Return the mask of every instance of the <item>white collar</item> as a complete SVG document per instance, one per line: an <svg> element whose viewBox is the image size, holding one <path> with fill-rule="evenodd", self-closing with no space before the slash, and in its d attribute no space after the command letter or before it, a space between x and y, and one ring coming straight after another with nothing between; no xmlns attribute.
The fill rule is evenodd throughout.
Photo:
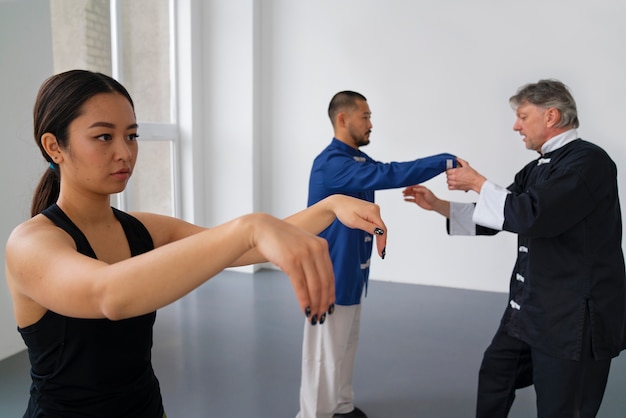
<svg viewBox="0 0 626 418"><path fill-rule="evenodd" d="M560 148L568 143L578 139L578 134L576 129L571 129L551 138L543 144L541 150L541 154L544 155L555 150Z"/></svg>

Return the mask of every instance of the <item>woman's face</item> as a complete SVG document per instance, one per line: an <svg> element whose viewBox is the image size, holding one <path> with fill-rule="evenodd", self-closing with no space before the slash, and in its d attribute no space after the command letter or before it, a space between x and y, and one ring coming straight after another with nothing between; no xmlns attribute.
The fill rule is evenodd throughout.
<svg viewBox="0 0 626 418"><path fill-rule="evenodd" d="M60 164L62 185L80 188L84 193L111 194L123 191L133 171L138 153L137 134L137 124L133 108L127 99L119 93L102 93L94 96L83 105L81 115L72 121L69 127L69 146L60 152L63 158Z"/></svg>

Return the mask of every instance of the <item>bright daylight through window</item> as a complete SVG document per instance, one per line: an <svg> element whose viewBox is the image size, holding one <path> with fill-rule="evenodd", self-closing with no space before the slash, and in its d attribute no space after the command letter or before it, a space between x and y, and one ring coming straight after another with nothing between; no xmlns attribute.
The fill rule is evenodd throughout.
<svg viewBox="0 0 626 418"><path fill-rule="evenodd" d="M112 204L124 210L148 211L176 216L178 211L177 204L177 165L178 133L176 122L173 55L172 0L134 0L130 1L102 0L51 0L54 65L55 73L73 69L84 69L101 72L113 76L128 89L134 101L139 127L139 155L135 170L126 191L120 194Z"/></svg>

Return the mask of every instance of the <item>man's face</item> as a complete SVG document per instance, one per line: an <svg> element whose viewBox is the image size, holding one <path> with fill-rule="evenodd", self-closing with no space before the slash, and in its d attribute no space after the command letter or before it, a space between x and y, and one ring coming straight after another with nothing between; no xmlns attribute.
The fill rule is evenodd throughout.
<svg viewBox="0 0 626 418"><path fill-rule="evenodd" d="M350 138L355 148L358 148L365 145L368 145L370 141L369 138L372 128L371 117L371 112L367 102L362 100L357 100L358 109L352 110L346 114L346 126Z"/></svg>
<svg viewBox="0 0 626 418"><path fill-rule="evenodd" d="M533 150L540 152L543 144L549 139L548 134L548 122L546 109L537 106L529 103L523 103L516 109L516 120L513 126L513 130L518 132L522 135L527 149Z"/></svg>

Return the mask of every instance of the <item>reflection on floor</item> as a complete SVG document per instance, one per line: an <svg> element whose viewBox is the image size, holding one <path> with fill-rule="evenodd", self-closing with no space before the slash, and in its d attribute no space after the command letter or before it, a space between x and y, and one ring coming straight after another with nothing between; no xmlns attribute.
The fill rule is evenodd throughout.
<svg viewBox="0 0 626 418"><path fill-rule="evenodd" d="M201 418L209 417L230 418L254 417L263 418L293 418L298 411L301 341L304 318L300 313L290 283L281 271L263 270L253 275L230 271L224 272L178 302L159 311L155 328L154 366L161 383L166 410L170 417ZM466 418L474 415L477 372L482 354L498 324L500 315L507 302L505 294L372 281L363 306L360 342L354 381L356 402L371 418ZM21 417L27 401L29 380L27 358L24 352L0 362L0 417ZM614 360L606 395L598 418L620 418L626 409L626 355ZM532 387L518 392L510 418L536 417Z"/></svg>

